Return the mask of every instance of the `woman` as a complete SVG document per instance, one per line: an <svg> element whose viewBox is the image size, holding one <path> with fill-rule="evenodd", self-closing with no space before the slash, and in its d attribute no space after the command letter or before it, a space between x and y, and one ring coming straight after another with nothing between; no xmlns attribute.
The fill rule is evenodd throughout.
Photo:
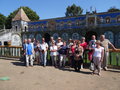
<svg viewBox="0 0 120 90"><path fill-rule="evenodd" d="M81 68L81 64L83 63L83 48L84 47L80 46L80 40L77 44L76 49L75 47L74 58L74 67L75 71L79 72Z"/></svg>
<svg viewBox="0 0 120 90"><path fill-rule="evenodd" d="M96 43L96 48L94 48L93 55L93 57L94 69L92 74L95 74L96 68L98 71L98 75L101 75L101 62L103 61L104 53L104 49L105 48L101 47L100 43L101 44L99 40L97 40Z"/></svg>
<svg viewBox="0 0 120 90"><path fill-rule="evenodd" d="M58 48L56 44L55 46L55 41L52 41L52 45L50 47L50 54L52 61L52 66L58 67L57 66L57 59L58 51L57 53Z"/></svg>

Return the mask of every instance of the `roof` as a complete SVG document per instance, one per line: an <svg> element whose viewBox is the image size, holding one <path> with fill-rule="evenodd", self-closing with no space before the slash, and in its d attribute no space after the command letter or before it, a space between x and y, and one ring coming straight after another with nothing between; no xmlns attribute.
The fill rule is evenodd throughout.
<svg viewBox="0 0 120 90"><path fill-rule="evenodd" d="M12 20L12 21L21 20L26 21L30 21L30 20L27 16L23 9L21 8L20 8L16 15Z"/></svg>

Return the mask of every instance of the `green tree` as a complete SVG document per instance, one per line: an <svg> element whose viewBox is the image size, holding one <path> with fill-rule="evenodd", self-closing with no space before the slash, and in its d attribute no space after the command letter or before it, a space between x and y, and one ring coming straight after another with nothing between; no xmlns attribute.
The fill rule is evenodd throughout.
<svg viewBox="0 0 120 90"><path fill-rule="evenodd" d="M3 14L0 14L0 29L3 29L5 24L6 18Z"/></svg>
<svg viewBox="0 0 120 90"><path fill-rule="evenodd" d="M78 16L82 14L83 10L80 6L76 6L75 4L72 5L67 7L66 10L66 14L65 12L66 17L71 16Z"/></svg>
<svg viewBox="0 0 120 90"><path fill-rule="evenodd" d="M110 7L112 8L108 9L108 12L115 12L120 11L120 9L119 9L115 7Z"/></svg>
<svg viewBox="0 0 120 90"><path fill-rule="evenodd" d="M6 20L6 28L10 29L12 26L11 24L12 20L15 16L19 10L20 8L24 8L23 9L28 17L31 21L35 21L39 20L39 17L36 12L31 9L28 7L21 7L19 8L11 13L10 12L10 16L9 14Z"/></svg>

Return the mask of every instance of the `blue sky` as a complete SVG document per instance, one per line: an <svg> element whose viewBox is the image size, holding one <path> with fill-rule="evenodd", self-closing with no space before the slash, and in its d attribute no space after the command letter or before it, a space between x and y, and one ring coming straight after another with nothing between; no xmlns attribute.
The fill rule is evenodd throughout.
<svg viewBox="0 0 120 90"><path fill-rule="evenodd" d="M73 3L77 5L77 6L81 6L84 10L84 14L86 12L86 8L88 10L90 10L91 5L92 7L96 7L98 13L99 12L103 12L107 11L110 7L115 6L115 7L120 9L120 0L0 0L0 13L1 13L6 16L8 16L8 15L19 7L22 6L27 6L31 8L32 10L36 11L36 12L40 17L40 19L46 19L59 17L63 17L65 16L66 8L68 5L72 5Z"/></svg>

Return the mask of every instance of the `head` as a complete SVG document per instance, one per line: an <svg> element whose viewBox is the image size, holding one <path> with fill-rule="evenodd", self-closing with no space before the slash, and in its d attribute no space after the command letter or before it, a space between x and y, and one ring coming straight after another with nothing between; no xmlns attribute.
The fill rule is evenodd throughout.
<svg viewBox="0 0 120 90"><path fill-rule="evenodd" d="M61 42L61 38L59 36L58 38L58 42Z"/></svg>
<svg viewBox="0 0 120 90"><path fill-rule="evenodd" d="M33 42L36 42L36 39L34 38L33 37L31 41Z"/></svg>
<svg viewBox="0 0 120 90"><path fill-rule="evenodd" d="M55 41L52 41L52 45L54 46L55 45Z"/></svg>
<svg viewBox="0 0 120 90"><path fill-rule="evenodd" d="M38 39L37 42L38 45L40 43Z"/></svg>
<svg viewBox="0 0 120 90"><path fill-rule="evenodd" d="M97 40L96 42L96 46L100 46L101 44L100 40Z"/></svg>
<svg viewBox="0 0 120 90"><path fill-rule="evenodd" d="M81 40L81 42L85 42L85 37L82 37Z"/></svg>
<svg viewBox="0 0 120 90"><path fill-rule="evenodd" d="M45 41L45 38L42 38L42 43L46 42Z"/></svg>
<svg viewBox="0 0 120 90"><path fill-rule="evenodd" d="M53 38L52 36L50 39L51 41L55 39Z"/></svg>
<svg viewBox="0 0 120 90"><path fill-rule="evenodd" d="M105 35L101 35L100 38L101 42L102 41L105 39Z"/></svg>
<svg viewBox="0 0 120 90"><path fill-rule="evenodd" d="M66 46L66 42L64 40L63 45Z"/></svg>
<svg viewBox="0 0 120 90"><path fill-rule="evenodd" d="M74 39L73 44L74 45L76 45L76 41Z"/></svg>
<svg viewBox="0 0 120 90"><path fill-rule="evenodd" d="M79 39L76 44L78 46L80 46L81 42Z"/></svg>
<svg viewBox="0 0 120 90"><path fill-rule="evenodd" d="M31 39L28 39L28 43L31 43Z"/></svg>
<svg viewBox="0 0 120 90"><path fill-rule="evenodd" d="M24 43L27 43L27 39L24 39Z"/></svg>
<svg viewBox="0 0 120 90"><path fill-rule="evenodd" d="M96 36L94 35L92 35L92 40L95 40L96 38Z"/></svg>

